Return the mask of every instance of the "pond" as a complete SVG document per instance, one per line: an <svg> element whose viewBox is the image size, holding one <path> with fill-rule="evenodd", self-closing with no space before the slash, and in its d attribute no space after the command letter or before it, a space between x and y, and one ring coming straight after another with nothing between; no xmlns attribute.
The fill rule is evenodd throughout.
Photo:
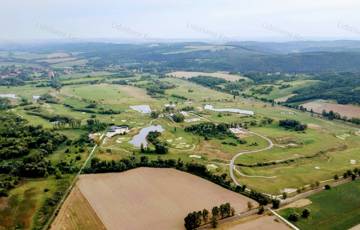
<svg viewBox="0 0 360 230"><path fill-rule="evenodd" d="M235 108L230 108L216 109L211 105L206 105L205 104L204 109L218 112L225 112L236 113L248 115L254 115L254 112L253 111L237 109Z"/></svg>
<svg viewBox="0 0 360 230"><path fill-rule="evenodd" d="M134 106L130 106L130 108L141 113L142 113L146 114L151 113L151 109L149 105L136 105Z"/></svg>
<svg viewBox="0 0 360 230"><path fill-rule="evenodd" d="M148 144L146 138L149 133L149 132L153 132L155 131L159 132L163 132L164 130L161 125L153 125L148 127L147 127L140 130L139 134L135 135L129 143L130 143L136 147L138 148L142 147L141 146L142 143L145 148Z"/></svg>

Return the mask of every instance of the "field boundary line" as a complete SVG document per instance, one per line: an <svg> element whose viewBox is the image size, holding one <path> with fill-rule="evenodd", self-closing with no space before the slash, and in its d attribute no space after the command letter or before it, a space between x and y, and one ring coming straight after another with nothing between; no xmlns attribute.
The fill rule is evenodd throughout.
<svg viewBox="0 0 360 230"><path fill-rule="evenodd" d="M288 221L276 212L270 208L268 208L269 211L276 216L286 224L290 227L295 230L300 230L300 229Z"/></svg>
<svg viewBox="0 0 360 230"><path fill-rule="evenodd" d="M42 229L45 230L51 229L50 228L50 227L55 218L57 213L60 209L68 196L75 185L79 176L93 155L95 151L98 146L98 144L95 144L92 149L89 155L78 172L75 176L73 180L70 185L65 192L62 198L57 205L47 222ZM104 133L103 133L100 138L100 144L102 139L104 135Z"/></svg>

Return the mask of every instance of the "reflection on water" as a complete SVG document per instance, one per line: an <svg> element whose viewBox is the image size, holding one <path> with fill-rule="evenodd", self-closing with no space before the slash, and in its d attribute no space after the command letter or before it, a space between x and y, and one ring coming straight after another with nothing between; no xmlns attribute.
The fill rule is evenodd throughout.
<svg viewBox="0 0 360 230"><path fill-rule="evenodd" d="M136 147L138 148L142 147L141 146L142 143L145 148L148 144L146 138L149 132L155 132L153 131L163 132L164 130L161 125L154 125L144 128L141 129L139 134L135 135L129 143L130 143Z"/></svg>

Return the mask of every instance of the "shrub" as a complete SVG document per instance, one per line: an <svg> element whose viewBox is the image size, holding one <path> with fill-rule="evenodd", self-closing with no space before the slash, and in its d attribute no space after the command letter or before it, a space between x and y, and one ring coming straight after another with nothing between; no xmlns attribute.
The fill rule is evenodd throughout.
<svg viewBox="0 0 360 230"><path fill-rule="evenodd" d="M304 218L308 218L310 215L310 211L308 209L304 209L302 212L302 215L300 215Z"/></svg>
<svg viewBox="0 0 360 230"><path fill-rule="evenodd" d="M291 213L288 217L287 219L292 222L297 222L299 219L299 214L295 213Z"/></svg>

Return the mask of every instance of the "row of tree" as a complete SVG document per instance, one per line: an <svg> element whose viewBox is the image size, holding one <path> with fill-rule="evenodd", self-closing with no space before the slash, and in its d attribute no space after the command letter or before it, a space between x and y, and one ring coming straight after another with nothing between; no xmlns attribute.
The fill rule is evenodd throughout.
<svg viewBox="0 0 360 230"><path fill-rule="evenodd" d="M239 139L228 129L232 126L231 125L223 123L217 124L209 122L203 122L205 123L196 124L189 126L185 128L185 131L205 137L205 139L215 138L222 139L229 137L236 139Z"/></svg>
<svg viewBox="0 0 360 230"><path fill-rule="evenodd" d="M89 167L85 168L84 173L96 173L117 172L121 172L139 167L169 168L173 168L193 174L199 176L215 183L225 188L233 191L247 196L257 201L262 205L265 205L271 202L270 198L262 193L251 190L251 192L247 191L246 185L240 186L233 186L231 178L228 177L226 173L219 175L215 174L208 170L205 165L193 162L185 163L180 159L177 160L173 159L163 159L159 157L155 160L150 161L147 156L143 156L139 157L131 156L131 157L122 159L115 161L107 161L101 160L95 157L91 161Z"/></svg>
<svg viewBox="0 0 360 230"><path fill-rule="evenodd" d="M279 121L279 125L280 127L284 127L286 129L291 129L297 131L303 131L307 129L307 125L305 124L303 124L296 120L290 119L284 119L286 120L281 120Z"/></svg>
<svg viewBox="0 0 360 230"><path fill-rule="evenodd" d="M150 132L149 132L146 138L148 142L149 142L156 147L155 148L153 151L150 147L144 147L144 145L142 143L140 149L141 153L149 153L164 154L168 153L168 149L167 144L166 142L163 142L158 139L161 135L161 133L157 131L152 131Z"/></svg>
<svg viewBox="0 0 360 230"><path fill-rule="evenodd" d="M184 219L184 225L187 230L190 230L195 229L199 227L203 224L205 224L209 223L209 218L211 222L211 225L215 228L216 228L218 219L223 219L234 215L236 210L232 207L231 207L230 203L225 203L218 206L216 206L212 208L211 213L211 219L210 216L210 212L206 209L201 210L203 211L198 211L190 212Z"/></svg>

